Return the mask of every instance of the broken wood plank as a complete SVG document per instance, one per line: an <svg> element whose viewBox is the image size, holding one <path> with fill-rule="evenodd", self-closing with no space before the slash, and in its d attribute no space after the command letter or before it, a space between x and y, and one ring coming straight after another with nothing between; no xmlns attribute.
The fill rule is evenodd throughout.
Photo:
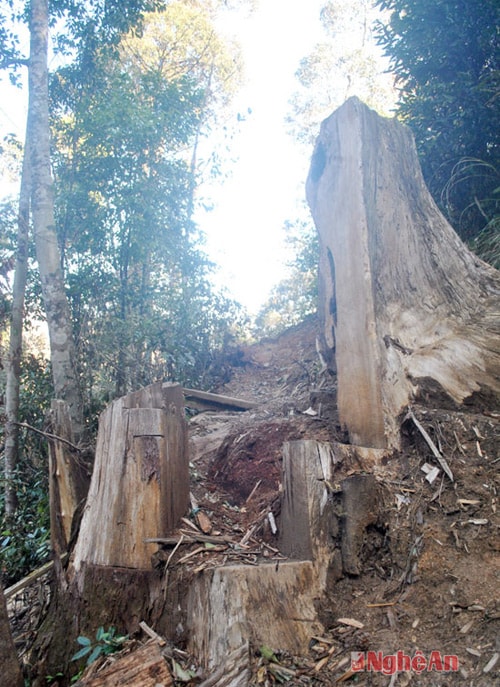
<svg viewBox="0 0 500 687"><path fill-rule="evenodd" d="M198 390L187 388L182 389L187 406L202 410L219 410L223 409L227 410L244 411L255 408L257 404L254 402L236 398Z"/></svg>
<svg viewBox="0 0 500 687"><path fill-rule="evenodd" d="M97 673L88 678L84 677L75 683L75 687L115 687L119 685L123 687L163 687L173 687L174 683L166 662L162 655L156 640L151 640L140 648L127 654L117 657L112 664L107 666Z"/></svg>

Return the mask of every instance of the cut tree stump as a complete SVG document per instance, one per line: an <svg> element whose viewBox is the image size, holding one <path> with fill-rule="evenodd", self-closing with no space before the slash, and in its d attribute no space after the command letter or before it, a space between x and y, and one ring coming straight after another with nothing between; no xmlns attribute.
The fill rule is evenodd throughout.
<svg viewBox="0 0 500 687"><path fill-rule="evenodd" d="M78 571L83 564L151 570L151 555L156 551L155 545L144 541L149 538L164 537L175 528L179 520L187 511L189 500L189 479L186 428L182 387L175 384L159 383L112 402L101 415L94 469L73 560L74 571Z"/></svg>
<svg viewBox="0 0 500 687"><path fill-rule="evenodd" d="M68 672L76 666L70 659L75 652L76 639L80 634L92 638L99 626L114 626L121 633L132 634L138 630L140 620L154 622L163 614L167 596L161 573L152 567L152 557L158 546L145 540L152 538L163 538L173 531L189 506L189 470L183 388L178 384L157 383L112 402L101 415L93 474L77 540L66 570L57 576L58 585L51 597L49 610L39 629L32 654L37 673L32 680L33 687L42 687L49 672ZM177 613L177 605L173 604L165 618L165 624L170 629L169 619Z"/></svg>
<svg viewBox="0 0 500 687"><path fill-rule="evenodd" d="M222 566L212 570L205 570L192 581L187 599L186 616L189 648L208 672L226 665L227 657L246 645L257 646L265 645L298 654L306 653L312 636L324 632L323 616L331 612L325 600L328 586L345 572L355 575L360 573L358 558L366 528L378 519L378 487L373 476L354 474L343 481L336 499L331 494L337 464L350 458L364 470L373 463L373 456L367 451L367 464L356 452L356 447L346 447L340 450L339 445L307 440L285 442L283 462L283 498L279 526L279 549L290 560L254 565ZM227 683L228 687L246 687L250 670L248 653L241 652L236 676ZM235 668L233 659L227 663L227 672ZM375 457L380 459L380 450Z"/></svg>
<svg viewBox="0 0 500 687"><path fill-rule="evenodd" d="M500 388L500 274L469 251L439 211L424 183L411 131L395 119L384 119L353 97L322 123L307 182L307 197L320 239L320 308L325 356L338 375L338 408L341 421L348 431L351 443L373 448L400 448L399 415L412 401L431 402L436 406L474 405L480 409L498 407Z"/></svg>

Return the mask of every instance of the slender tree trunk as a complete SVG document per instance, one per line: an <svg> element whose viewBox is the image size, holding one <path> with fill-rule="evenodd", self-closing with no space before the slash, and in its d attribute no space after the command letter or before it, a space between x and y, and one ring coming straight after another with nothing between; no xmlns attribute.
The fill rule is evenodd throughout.
<svg viewBox="0 0 500 687"><path fill-rule="evenodd" d="M6 604L3 588L0 583L0 664L1 668L0 679L0 685L12 687L22 687L23 683L23 677L17 657L15 647L10 628Z"/></svg>
<svg viewBox="0 0 500 687"><path fill-rule="evenodd" d="M22 170L18 218L17 249L13 288L12 312L10 325L9 352L6 364L6 404L5 451L5 512L8 517L13 515L17 507L17 498L13 480L18 454L18 440L19 430L16 424L18 420L23 329L25 292L27 276L28 243L29 239L30 185L30 167L29 122L27 128Z"/></svg>
<svg viewBox="0 0 500 687"><path fill-rule="evenodd" d="M36 251L40 274L42 290L49 332L53 380L56 397L68 403L75 437L80 437L83 427L83 415L81 394L75 370L73 341L69 306L64 287L59 248L55 229L53 185L50 164L50 140L48 98L48 71L47 64L48 42L48 0L31 0L30 32L29 109L30 124L32 128L31 162L32 166L32 212Z"/></svg>

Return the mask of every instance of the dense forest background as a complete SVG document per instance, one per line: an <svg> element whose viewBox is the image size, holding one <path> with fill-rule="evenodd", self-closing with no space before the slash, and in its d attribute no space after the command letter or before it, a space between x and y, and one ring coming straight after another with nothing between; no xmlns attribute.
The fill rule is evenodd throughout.
<svg viewBox="0 0 500 687"><path fill-rule="evenodd" d="M213 285L214 266L204 251L204 235L194 219L206 179L223 179L230 154L232 132L238 118L230 104L245 76L240 47L218 34L217 19L221 12L252 11L253 2L129 0L85 3L68 0L8 1L1 6L0 59L1 76L16 81L24 70L29 70L30 105L25 143L9 135L0 142L3 179L15 181L20 194L2 197L0 209L0 323L3 367L0 380L2 399L2 485L0 499L0 570L6 586L46 560L49 550L46 444L43 434L51 399L68 395L81 444L92 446L99 413L110 400L161 378L204 389L215 387L224 376L224 359L242 339L275 334L316 309L317 239L307 212L290 218L286 226L292 256L287 277L277 285L254 322L230 296ZM436 201L459 235L482 259L500 266L499 221L499 8L497 2L377 0L329 0L320 12L325 37L297 67L297 89L291 101L287 123L291 145L311 147L320 121L353 93L384 114L396 98L395 115L413 129L426 181ZM57 65L49 74L41 43L49 30ZM381 74L376 49L388 57L391 73ZM38 333L41 322L49 323L50 352ZM31 34L30 55L24 36ZM61 340L68 346L61 359Z"/></svg>

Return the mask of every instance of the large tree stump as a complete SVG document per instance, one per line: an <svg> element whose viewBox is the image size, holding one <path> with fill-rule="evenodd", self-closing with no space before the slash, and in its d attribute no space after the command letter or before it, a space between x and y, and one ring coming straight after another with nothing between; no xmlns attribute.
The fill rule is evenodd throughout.
<svg viewBox="0 0 500 687"><path fill-rule="evenodd" d="M130 634L137 631L141 620L154 622L162 615L166 602L166 594L160 572L153 569L151 558L158 547L144 540L167 536L187 511L189 499L189 478L186 428L183 391L179 385L158 383L114 401L101 415L93 474L76 544L66 571L59 570L57 587L52 595L50 609L39 631L32 657L38 671L33 680L34 687L43 686L47 672L66 672L77 667L68 660L74 652L78 634L93 637L98 626L114 626L121 632Z"/></svg>
<svg viewBox="0 0 500 687"><path fill-rule="evenodd" d="M365 447L400 447L398 416L411 401L433 398L433 403L489 405L498 404L500 359L499 273L468 250L439 211L424 183L411 131L396 120L382 118L353 97L322 123L307 182L307 197L320 238L320 306L326 351L338 373L338 415L348 430L351 442Z"/></svg>
<svg viewBox="0 0 500 687"><path fill-rule="evenodd" d="M184 416L184 401L182 387L172 384L157 384L116 400L101 415L94 470L75 550L73 565L77 572L84 562L88 565L112 566L147 570L151 569L151 557L157 546L144 541L149 538L165 537L176 525L188 508L189 481L186 426Z"/></svg>

